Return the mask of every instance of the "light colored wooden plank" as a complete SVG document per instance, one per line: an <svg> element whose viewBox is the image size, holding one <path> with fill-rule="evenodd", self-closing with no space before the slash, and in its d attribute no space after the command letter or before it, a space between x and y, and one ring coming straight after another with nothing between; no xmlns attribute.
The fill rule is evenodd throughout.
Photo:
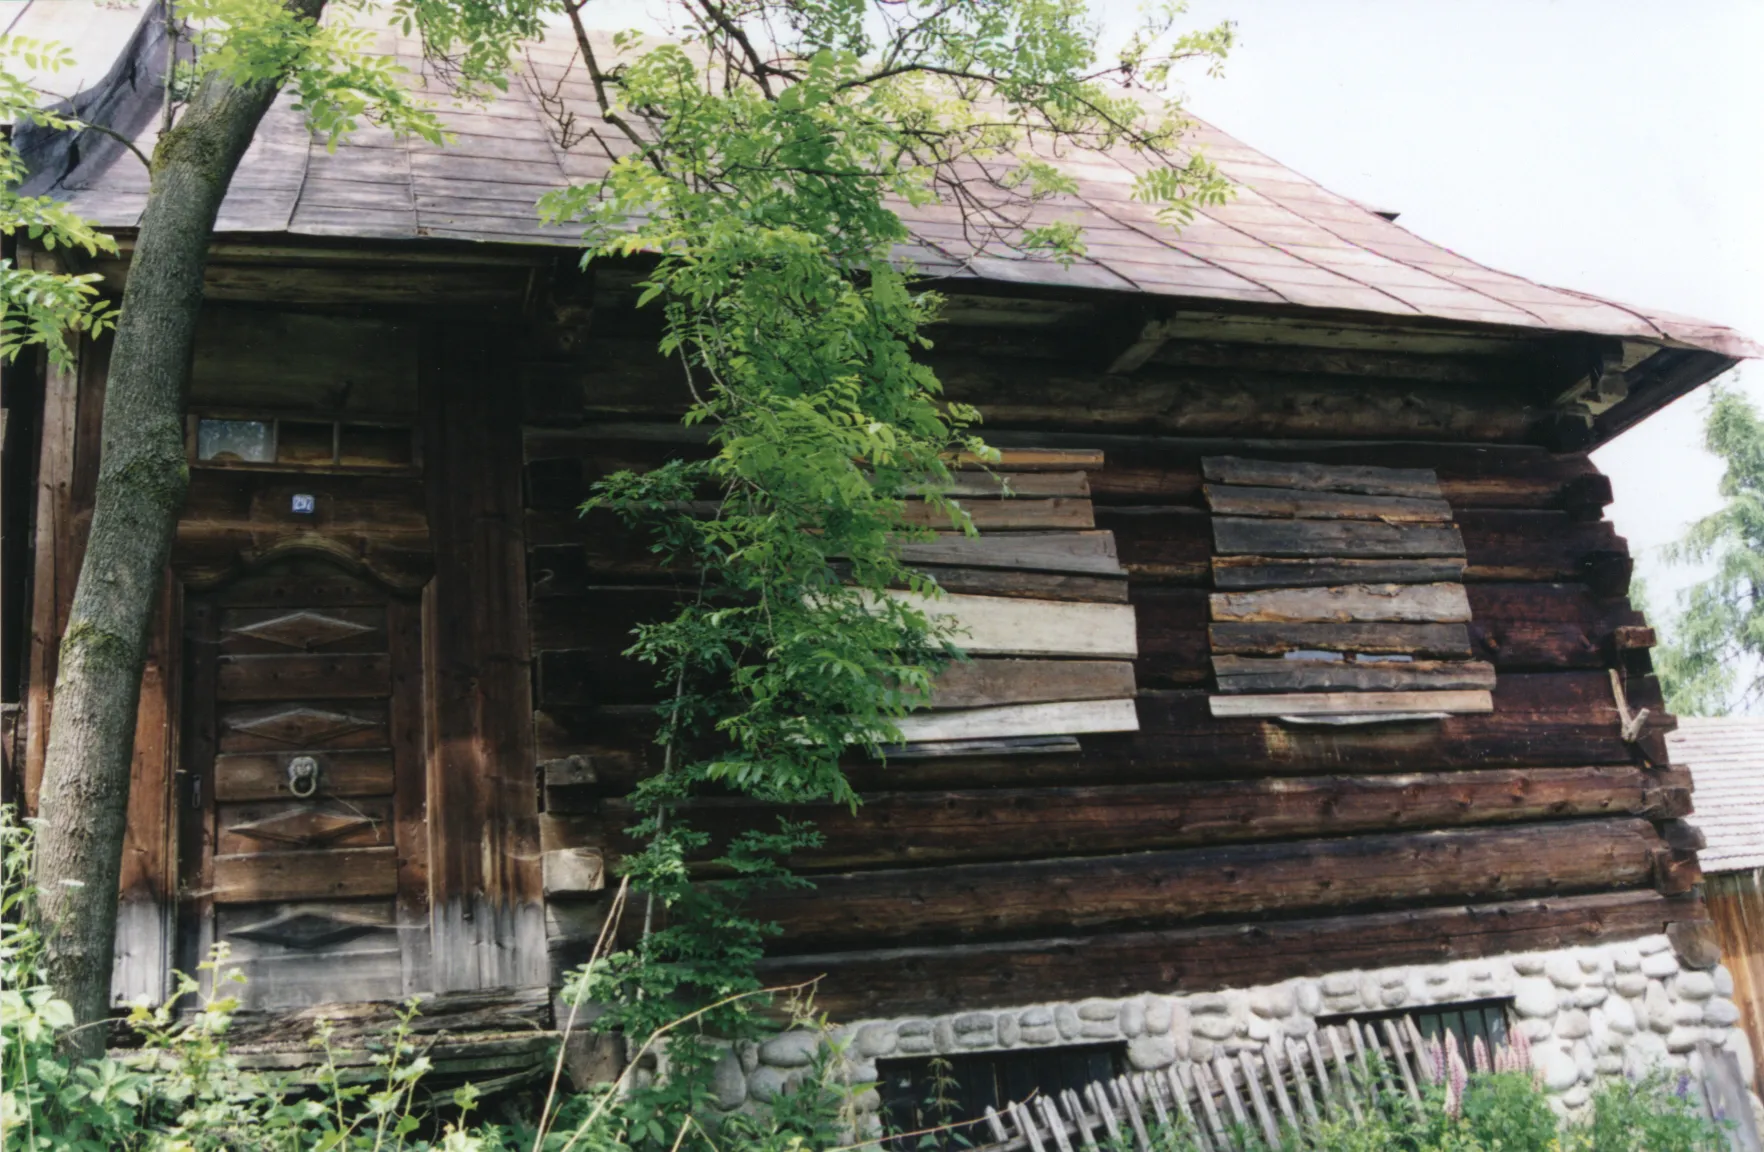
<svg viewBox="0 0 1764 1152"><path fill-rule="evenodd" d="M1321 651L1408 655L1466 659L1473 655L1467 628L1461 624L1350 624L1220 623L1208 627L1212 652L1254 655L1299 651Z"/></svg>
<svg viewBox="0 0 1764 1152"><path fill-rule="evenodd" d="M964 740L1019 736L1055 736L1085 733L1138 731L1137 709L1132 699L1006 706L940 713L916 713L895 721L906 742Z"/></svg>
<svg viewBox="0 0 1764 1152"><path fill-rule="evenodd" d="M920 609L934 619L948 622L957 630L952 642L968 653L1022 656L1082 656L1131 660L1138 652L1134 610L1131 605L1035 600L1022 598L949 595L934 598L903 591L890 591L885 595Z"/></svg>
<svg viewBox="0 0 1764 1152"><path fill-rule="evenodd" d="M983 467L998 471L1059 471L1100 469L1104 463L1104 454L1101 450L1037 448L1000 448L998 459L989 461L967 453L960 453L955 458L955 464L963 468Z"/></svg>
<svg viewBox="0 0 1764 1152"><path fill-rule="evenodd" d="M1390 557L1463 557L1465 550L1461 534L1455 525L1417 524L1392 524L1376 521L1283 520L1245 517L1214 517L1213 524L1215 547L1219 553L1282 557L1371 558Z"/></svg>
<svg viewBox="0 0 1764 1152"><path fill-rule="evenodd" d="M1230 457L1206 457L1202 461L1204 479L1215 483L1434 499L1441 497L1435 470L1267 461Z"/></svg>
<svg viewBox="0 0 1764 1152"><path fill-rule="evenodd" d="M1493 689L1496 683L1494 665L1478 661L1424 661L1361 663L1345 661L1303 660L1226 656L1212 658L1219 691L1234 694L1257 692L1318 691L1405 691L1459 689Z"/></svg>
<svg viewBox="0 0 1764 1152"><path fill-rule="evenodd" d="M1061 497L1041 499L1023 497L1004 499L977 499L963 502L962 506L974 527L982 532L1056 529L1087 530L1096 527L1092 503L1088 498ZM904 523L917 527L948 529L952 527L950 516L941 509L920 501L908 501L904 507Z"/></svg>
<svg viewBox="0 0 1764 1152"><path fill-rule="evenodd" d="M1215 696L1209 700L1214 717L1256 717L1418 713L1425 712L1456 714L1488 713L1493 711L1491 692L1476 690L1451 691L1307 693L1225 697Z"/></svg>
<svg viewBox="0 0 1764 1152"><path fill-rule="evenodd" d="M1429 623L1467 623L1472 615L1464 585L1455 583L1428 584L1381 584L1214 593L1210 597L1211 618L1216 621L1357 623L1366 622Z"/></svg>
<svg viewBox="0 0 1764 1152"><path fill-rule="evenodd" d="M599 848L559 848L543 853L543 887L546 895L583 894L601 891L605 888L606 874L604 856Z"/></svg>
<svg viewBox="0 0 1764 1152"><path fill-rule="evenodd" d="M1060 472L1012 472L997 470L961 469L952 472L949 485L941 490L950 497L975 499L986 498L1063 497L1089 498L1090 490L1087 475L1084 471Z"/></svg>
<svg viewBox="0 0 1764 1152"><path fill-rule="evenodd" d="M1208 484L1204 488L1210 507L1215 514L1254 517L1365 520L1379 520L1389 522L1449 522L1452 518L1451 506L1445 500L1338 492L1313 492L1290 488L1256 487Z"/></svg>

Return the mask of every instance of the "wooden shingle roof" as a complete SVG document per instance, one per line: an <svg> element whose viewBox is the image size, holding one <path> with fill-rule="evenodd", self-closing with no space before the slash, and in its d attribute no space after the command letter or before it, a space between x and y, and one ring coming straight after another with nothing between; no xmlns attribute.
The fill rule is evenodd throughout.
<svg viewBox="0 0 1764 1152"><path fill-rule="evenodd" d="M1077 152L1056 159L1077 181L1078 193L1042 207L1039 214L1083 224L1088 255L1072 264L975 252L953 208L900 208L916 240L901 251L928 273L954 278L1131 293L1631 338L1742 359L1764 350L1725 326L1542 285L1485 266L1426 240L1346 197L1338 195L1209 125L1200 124L1191 138L1236 186L1233 199L1205 210L1179 233L1158 220L1152 207L1129 198L1135 169L1145 161L1126 152ZM528 51L520 80L485 105L462 106L434 87L454 143L442 148L368 127L332 151L310 138L290 98L280 100L262 125L219 215L219 233L398 240L435 239L568 246L577 242L577 229L540 224L533 206L542 192L604 174L614 133L600 120L570 37L561 29ZM146 200L148 173L120 145L89 136L31 190L50 190L108 229L127 230L137 225ZM134 47L142 67L119 70L119 84L135 88L133 107L118 103L108 121L147 151L157 130L158 81L151 15ZM378 45L418 73L424 66L416 43L386 31Z"/></svg>
<svg viewBox="0 0 1764 1152"><path fill-rule="evenodd" d="M1692 823L1703 831L1709 843L1699 856L1704 871L1714 873L1764 868L1764 719L1743 717L1723 718L1679 717L1679 728L1666 737L1673 763L1689 767L1694 782Z"/></svg>

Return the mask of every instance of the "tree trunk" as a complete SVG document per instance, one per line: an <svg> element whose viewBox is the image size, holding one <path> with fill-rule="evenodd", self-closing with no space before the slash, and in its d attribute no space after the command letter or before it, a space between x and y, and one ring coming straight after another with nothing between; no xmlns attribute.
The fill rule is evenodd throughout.
<svg viewBox="0 0 1764 1152"><path fill-rule="evenodd" d="M39 811L35 874L48 977L54 992L72 1006L76 1024L66 1043L72 1052L102 1052L108 1004L137 704L150 624L177 519L188 484L184 434L185 401L211 231L234 172L281 84L276 80L241 85L212 72L203 79L178 123L162 136L153 154L151 192L137 239L116 332L102 420L102 452L89 538L61 650ZM289 0L304 15L317 17L324 0Z"/></svg>

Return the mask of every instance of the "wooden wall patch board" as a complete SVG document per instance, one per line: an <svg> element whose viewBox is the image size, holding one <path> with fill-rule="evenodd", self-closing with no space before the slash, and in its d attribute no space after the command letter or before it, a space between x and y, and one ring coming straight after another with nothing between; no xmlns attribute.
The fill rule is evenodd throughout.
<svg viewBox="0 0 1764 1152"><path fill-rule="evenodd" d="M1472 615L1464 586L1455 582L1417 585L1389 584L1339 586L1215 593L1210 598L1211 619L1218 622L1467 623Z"/></svg>
<svg viewBox="0 0 1764 1152"><path fill-rule="evenodd" d="M1063 532L1032 532L971 536L956 532L940 533L936 539L902 542L898 551L907 563L1116 576L1125 574L1117 559L1113 532L1076 530Z"/></svg>
<svg viewBox="0 0 1764 1152"><path fill-rule="evenodd" d="M1224 456L1202 458L1202 473L1212 483L1429 499L1440 499L1442 495L1435 470L1428 468L1397 468L1267 461Z"/></svg>
<svg viewBox="0 0 1764 1152"><path fill-rule="evenodd" d="M1389 523L1377 521L1288 520L1221 516L1212 520L1215 547L1219 553L1282 557L1370 558L1395 557L1464 557L1464 540L1456 525Z"/></svg>
<svg viewBox="0 0 1764 1152"><path fill-rule="evenodd" d="M905 742L967 740L1009 737L1035 737L1107 732L1130 732L1138 730L1137 711L1133 699L1000 706L938 713L915 713L894 721Z"/></svg>
<svg viewBox="0 0 1764 1152"><path fill-rule="evenodd" d="M1352 493L1318 493L1286 488L1229 486L1208 484L1204 493L1214 514L1246 517L1367 520L1391 522L1449 522L1452 518L1450 505L1444 499L1418 499L1410 497L1364 495Z"/></svg>
<svg viewBox="0 0 1764 1152"><path fill-rule="evenodd" d="M1229 694L1263 692L1371 690L1406 691L1429 689L1494 689L1495 671L1492 664L1476 661L1358 662L1215 656L1212 661L1220 692Z"/></svg>
<svg viewBox="0 0 1764 1152"><path fill-rule="evenodd" d="M1090 497L1088 473L1082 471L1060 472L1011 472L1000 470L963 469L952 472L950 483L941 490L947 495L956 498Z"/></svg>
<svg viewBox="0 0 1764 1152"><path fill-rule="evenodd" d="M888 747L882 751L887 760L937 760L952 758L1011 756L1077 755L1083 750L1080 742L1072 736L1031 736L939 741L924 741Z"/></svg>
<svg viewBox="0 0 1764 1152"><path fill-rule="evenodd" d="M985 468L997 471L1061 471L1079 469L1090 470L1102 468L1106 459L1103 451L1088 449L1025 448L1000 448L997 460L984 460L967 453L957 454L955 464L963 468Z"/></svg>
<svg viewBox="0 0 1764 1152"><path fill-rule="evenodd" d="M1014 704L1116 699L1135 695L1133 665L1127 661L984 659L953 663L938 676L929 705L932 709L972 708Z"/></svg>
<svg viewBox="0 0 1764 1152"><path fill-rule="evenodd" d="M1466 566L1463 556L1383 559L1353 559L1331 558L1284 559L1254 556L1219 556L1212 559L1212 574L1215 588L1236 590L1309 587L1369 583L1419 584L1462 581Z"/></svg>
<svg viewBox="0 0 1764 1152"><path fill-rule="evenodd" d="M1129 659L1138 654L1134 611L1131 605L1088 603L958 595L931 598L900 590L886 594L939 619L947 621L957 630L952 642L969 653L1026 656L1080 656Z"/></svg>
<svg viewBox="0 0 1764 1152"><path fill-rule="evenodd" d="M1468 629L1462 624L1341 623L1224 623L1211 624L1208 630L1212 652L1219 655L1273 655L1293 651L1410 655L1415 657L1468 659L1473 653Z"/></svg>
<svg viewBox="0 0 1764 1152"><path fill-rule="evenodd" d="M1093 529L1096 524L1091 500L1065 497L1042 499L1019 497L1008 499L980 499L959 502L974 527L984 532L989 531L1066 529L1071 530ZM903 520L909 525L950 530L954 525L949 515L941 509L921 501L909 501L905 504Z"/></svg>
<svg viewBox="0 0 1764 1152"><path fill-rule="evenodd" d="M1438 691L1387 692L1378 691L1352 692L1287 693L1249 696L1215 696L1209 701L1212 715L1222 718L1252 718L1286 716L1325 715L1418 713L1471 714L1493 712L1492 693L1482 690L1442 690Z"/></svg>

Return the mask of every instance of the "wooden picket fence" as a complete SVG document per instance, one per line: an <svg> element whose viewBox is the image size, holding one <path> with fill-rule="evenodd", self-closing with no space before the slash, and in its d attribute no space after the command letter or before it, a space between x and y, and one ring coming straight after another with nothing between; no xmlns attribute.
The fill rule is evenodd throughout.
<svg viewBox="0 0 1764 1152"><path fill-rule="evenodd" d="M1470 1070L1522 1070L1530 1067L1529 1047L1521 1034L1492 1052L1478 1040L1472 1052L1424 1039L1411 1016L1369 1024L1355 1021L1322 1027L1302 1039L1282 1038L1209 1061L1181 1062L1161 1071L1129 1074L1009 1105L1001 1112L988 1107L984 1116L985 1133L973 1152L1098 1152L1100 1143L1152 1152L1151 1132L1176 1122L1204 1152L1247 1152L1257 1139L1277 1148L1284 1134L1305 1138L1326 1121L1359 1121L1383 1099L1406 1097L1419 1107L1423 1084L1445 1082L1448 1097L1460 1089ZM1704 1074L1698 1098L1706 1114L1730 1121L1729 1142L1734 1152L1759 1152L1759 1137L1733 1054L1703 1045Z"/></svg>

